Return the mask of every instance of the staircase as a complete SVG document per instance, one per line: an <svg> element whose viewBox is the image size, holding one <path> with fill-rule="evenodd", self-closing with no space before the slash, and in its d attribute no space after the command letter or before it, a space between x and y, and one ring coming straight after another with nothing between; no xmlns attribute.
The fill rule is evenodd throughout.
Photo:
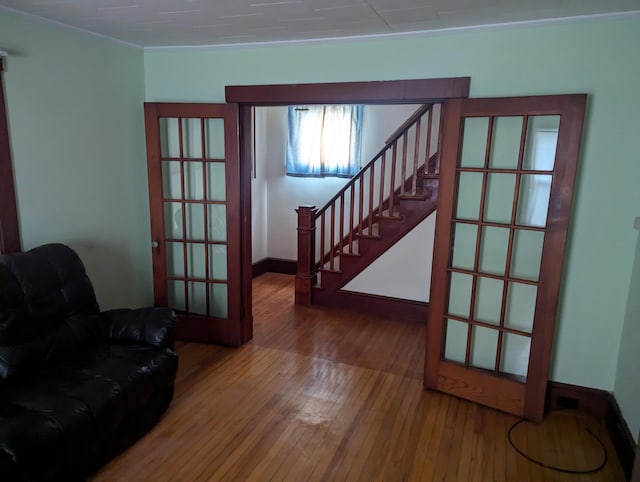
<svg viewBox="0 0 640 482"><path fill-rule="evenodd" d="M439 163L438 146L441 105L429 104L421 107L389 138L381 151L366 165L324 206L318 210L313 206L298 207L298 260L296 280L296 304L346 304L340 302L345 293L342 288L434 211L437 203Z"/></svg>

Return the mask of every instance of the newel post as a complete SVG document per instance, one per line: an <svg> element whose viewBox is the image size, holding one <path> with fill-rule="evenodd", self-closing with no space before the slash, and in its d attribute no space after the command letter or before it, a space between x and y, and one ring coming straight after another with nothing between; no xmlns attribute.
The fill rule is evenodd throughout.
<svg viewBox="0 0 640 482"><path fill-rule="evenodd" d="M311 305L311 295L312 287L316 280L315 259L315 223L314 216L316 212L316 206L299 206L296 210L298 217L298 223L297 227L298 237L298 246L297 269L295 284L295 304Z"/></svg>

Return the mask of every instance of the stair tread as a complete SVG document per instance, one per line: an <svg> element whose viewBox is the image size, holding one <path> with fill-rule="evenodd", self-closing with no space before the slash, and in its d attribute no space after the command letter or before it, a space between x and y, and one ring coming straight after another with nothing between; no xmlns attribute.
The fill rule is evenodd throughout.
<svg viewBox="0 0 640 482"><path fill-rule="evenodd" d="M415 194L407 194L409 193L402 194L398 196L398 199L403 200L426 200L428 197L426 193L424 192L419 191Z"/></svg>

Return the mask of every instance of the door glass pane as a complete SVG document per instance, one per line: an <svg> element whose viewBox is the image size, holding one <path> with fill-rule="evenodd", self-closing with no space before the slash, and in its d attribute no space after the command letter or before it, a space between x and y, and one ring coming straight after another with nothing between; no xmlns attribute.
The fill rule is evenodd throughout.
<svg viewBox="0 0 640 482"><path fill-rule="evenodd" d="M545 227L546 221L550 195L552 175L535 175L527 174L522 176L519 196L517 218L517 224L527 226Z"/></svg>
<svg viewBox="0 0 640 482"><path fill-rule="evenodd" d="M491 222L511 224L511 220L516 176L513 174L491 173L488 178L487 187L485 213L484 220Z"/></svg>
<svg viewBox="0 0 640 482"><path fill-rule="evenodd" d="M204 279L206 275L205 245L203 244L187 243L187 259L189 278L195 278Z"/></svg>
<svg viewBox="0 0 640 482"><path fill-rule="evenodd" d="M500 323L500 316L503 293L503 281L490 278L478 277L476 292L475 320L495 324Z"/></svg>
<svg viewBox="0 0 640 482"><path fill-rule="evenodd" d="M227 237L226 220L226 206L222 205L209 205L208 208L209 217L208 222L208 237L210 241L226 241Z"/></svg>
<svg viewBox="0 0 640 482"><path fill-rule="evenodd" d="M225 159L224 128L224 119L216 118L205 119L206 153L206 157L210 159Z"/></svg>
<svg viewBox="0 0 640 482"><path fill-rule="evenodd" d="M501 365L500 369L501 373L525 377L527 376L530 350L531 338L509 333L505 333L503 336L501 361Z"/></svg>
<svg viewBox="0 0 640 482"><path fill-rule="evenodd" d="M544 239L544 233L535 231L516 229L514 235L512 259L510 272L512 277L536 281L538 280Z"/></svg>
<svg viewBox="0 0 640 482"><path fill-rule="evenodd" d="M186 214L186 227L187 239L192 240L204 240L204 210L205 208L203 204L185 204Z"/></svg>
<svg viewBox="0 0 640 482"><path fill-rule="evenodd" d="M181 199L181 187L180 162L174 161L162 161L162 168L163 197L166 199Z"/></svg>
<svg viewBox="0 0 640 482"><path fill-rule="evenodd" d="M459 178L457 200L456 217L460 219L479 220L479 209L481 197L483 174L474 172L459 172Z"/></svg>
<svg viewBox="0 0 640 482"><path fill-rule="evenodd" d="M507 228L502 228L486 226L483 230L479 263L479 270L486 273L501 275L505 275L505 269L510 230Z"/></svg>
<svg viewBox="0 0 640 482"><path fill-rule="evenodd" d="M457 273L451 273L451 277L449 299L449 305L448 310L449 314L467 318L469 317L470 309L470 302L473 276L469 275Z"/></svg>
<svg viewBox="0 0 640 482"><path fill-rule="evenodd" d="M227 318L228 314L227 285L225 284L214 283L209 285L210 295L210 309L209 316L221 318Z"/></svg>
<svg viewBox="0 0 640 482"><path fill-rule="evenodd" d="M183 152L183 158L202 158L202 134L201 119L197 118L182 118Z"/></svg>
<svg viewBox="0 0 640 482"><path fill-rule="evenodd" d="M513 169L517 169L522 132L523 117L518 116L514 117L497 117L494 119L492 148L489 166L492 168Z"/></svg>
<svg viewBox="0 0 640 482"><path fill-rule="evenodd" d="M160 143L161 151L161 157L166 158L180 158L180 153L179 133L178 124L178 118L159 118L159 125Z"/></svg>
<svg viewBox="0 0 640 482"><path fill-rule="evenodd" d="M560 116L530 116L528 122L527 137L525 151L525 156L523 162L523 168L529 170L553 170L554 166L560 120Z"/></svg>
<svg viewBox="0 0 640 482"><path fill-rule="evenodd" d="M184 162L185 188L185 199L192 200L203 200L204 198L203 192L204 188L203 181L203 162Z"/></svg>
<svg viewBox="0 0 640 482"><path fill-rule="evenodd" d="M454 228L454 236L455 234L453 249L452 267L474 271L474 267L477 233L478 227L475 225L459 223L455 223Z"/></svg>
<svg viewBox="0 0 640 482"><path fill-rule="evenodd" d="M179 203L164 203L164 213L165 235L167 238L182 239L183 235L182 226L182 205Z"/></svg>
<svg viewBox="0 0 640 482"><path fill-rule="evenodd" d="M184 281L179 281L167 280L168 296L168 301L169 307L175 310L184 312L186 307L185 296Z"/></svg>
<svg viewBox="0 0 640 482"><path fill-rule="evenodd" d="M444 359L459 363L465 363L468 331L468 324L460 321L448 319L446 323L445 344Z"/></svg>
<svg viewBox="0 0 640 482"><path fill-rule="evenodd" d="M207 162L207 199L214 201L226 201L225 164L220 162Z"/></svg>
<svg viewBox="0 0 640 482"><path fill-rule="evenodd" d="M184 277L184 248L182 243L166 242L167 275L170 277Z"/></svg>
<svg viewBox="0 0 640 482"><path fill-rule="evenodd" d="M497 349L498 334L498 330L479 326L474 326L472 332L470 365L474 367L490 370L495 370Z"/></svg>
<svg viewBox="0 0 640 482"><path fill-rule="evenodd" d="M480 118L465 118L464 125L462 149L460 161L460 167L484 167L488 130L488 117Z"/></svg>
<svg viewBox="0 0 640 482"><path fill-rule="evenodd" d="M537 294L537 287L533 285L512 282L508 284L507 301L505 317L505 326L530 333L533 328L533 323L535 311L535 306Z"/></svg>
<svg viewBox="0 0 640 482"><path fill-rule="evenodd" d="M223 245L209 245L209 265L210 263L209 271L210 279L221 280L227 280L227 247Z"/></svg>
<svg viewBox="0 0 640 482"><path fill-rule="evenodd" d="M206 283L200 282L189 282L189 313L197 314L206 316Z"/></svg>

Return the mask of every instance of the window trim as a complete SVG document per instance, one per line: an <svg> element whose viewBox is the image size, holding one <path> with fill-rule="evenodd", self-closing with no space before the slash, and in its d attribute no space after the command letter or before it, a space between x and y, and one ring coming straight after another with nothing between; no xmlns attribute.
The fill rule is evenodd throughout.
<svg viewBox="0 0 640 482"><path fill-rule="evenodd" d="M6 105L5 101L3 72L0 68L0 254L16 252L21 250L16 197L10 143Z"/></svg>

